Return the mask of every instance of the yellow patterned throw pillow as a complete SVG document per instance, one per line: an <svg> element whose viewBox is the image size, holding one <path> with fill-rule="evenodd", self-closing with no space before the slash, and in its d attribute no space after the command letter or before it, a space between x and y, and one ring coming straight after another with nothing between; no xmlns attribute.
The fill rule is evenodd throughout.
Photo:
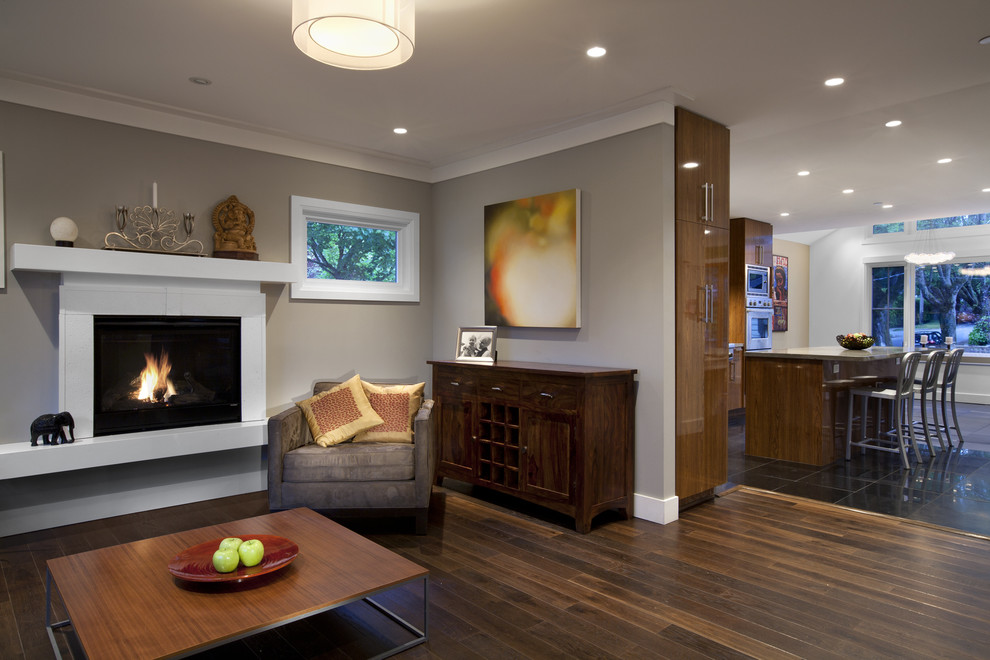
<svg viewBox="0 0 990 660"><path fill-rule="evenodd" d="M362 383L372 408L383 419L383 423L360 433L354 438L354 442L412 442L414 419L422 403L425 384L381 386L365 382Z"/></svg>
<svg viewBox="0 0 990 660"><path fill-rule="evenodd" d="M326 447L342 443L350 439L360 432L383 424L384 420L373 410L362 385L358 374L347 381L325 392L320 393L297 404L303 411L308 422L316 443Z"/></svg>

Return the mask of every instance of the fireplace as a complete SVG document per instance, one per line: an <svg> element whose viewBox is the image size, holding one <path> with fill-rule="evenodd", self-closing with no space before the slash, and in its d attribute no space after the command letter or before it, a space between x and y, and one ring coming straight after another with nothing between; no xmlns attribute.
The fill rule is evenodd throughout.
<svg viewBox="0 0 990 660"><path fill-rule="evenodd" d="M93 320L94 341L93 382L93 436L225 423L241 421L241 319L236 317L168 316L108 316L94 315Z"/></svg>

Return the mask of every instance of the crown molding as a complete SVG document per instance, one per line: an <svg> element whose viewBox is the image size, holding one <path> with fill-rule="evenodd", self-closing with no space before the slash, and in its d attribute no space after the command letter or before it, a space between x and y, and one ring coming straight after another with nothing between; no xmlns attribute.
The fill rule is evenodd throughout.
<svg viewBox="0 0 990 660"><path fill-rule="evenodd" d="M669 89L609 110L608 116L578 118L544 130L534 137L491 146L491 148L436 167L424 163L406 161L389 156L311 142L268 132L258 127L239 124L220 118L93 91L64 87L48 81L44 83L8 76L0 76L0 100L96 120L232 146L430 183L435 183L556 152L661 123L674 124L674 106L685 97L680 91Z"/></svg>

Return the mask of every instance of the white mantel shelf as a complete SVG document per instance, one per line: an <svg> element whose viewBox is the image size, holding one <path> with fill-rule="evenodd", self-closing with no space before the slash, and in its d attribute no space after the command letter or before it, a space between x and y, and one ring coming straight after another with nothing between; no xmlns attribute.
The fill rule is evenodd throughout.
<svg viewBox="0 0 990 660"><path fill-rule="evenodd" d="M0 480L143 461L266 445L267 437L267 421L255 421L172 429L80 439L72 443L56 445L42 445L40 439L37 447L31 447L29 442L0 444Z"/></svg>
<svg viewBox="0 0 990 660"><path fill-rule="evenodd" d="M291 263L238 260L175 254L164 254L25 244L12 244L10 251L10 270L68 273L103 274L129 276L155 276L209 280L288 283L296 280Z"/></svg>

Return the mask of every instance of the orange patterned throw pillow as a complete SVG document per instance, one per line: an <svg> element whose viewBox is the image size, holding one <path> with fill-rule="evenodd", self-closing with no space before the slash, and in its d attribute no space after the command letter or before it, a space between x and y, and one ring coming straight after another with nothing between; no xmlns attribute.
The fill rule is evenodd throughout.
<svg viewBox="0 0 990 660"><path fill-rule="evenodd" d="M365 382L362 383L372 408L383 419L383 423L359 434L354 438L354 442L402 442L409 443L413 441L413 426L415 417L422 403L425 384L381 386Z"/></svg>
<svg viewBox="0 0 990 660"><path fill-rule="evenodd" d="M358 374L347 381L325 392L320 393L297 404L303 411L308 422L316 443L326 447L342 443L352 438L358 433L380 425L385 421L373 410L362 385Z"/></svg>

